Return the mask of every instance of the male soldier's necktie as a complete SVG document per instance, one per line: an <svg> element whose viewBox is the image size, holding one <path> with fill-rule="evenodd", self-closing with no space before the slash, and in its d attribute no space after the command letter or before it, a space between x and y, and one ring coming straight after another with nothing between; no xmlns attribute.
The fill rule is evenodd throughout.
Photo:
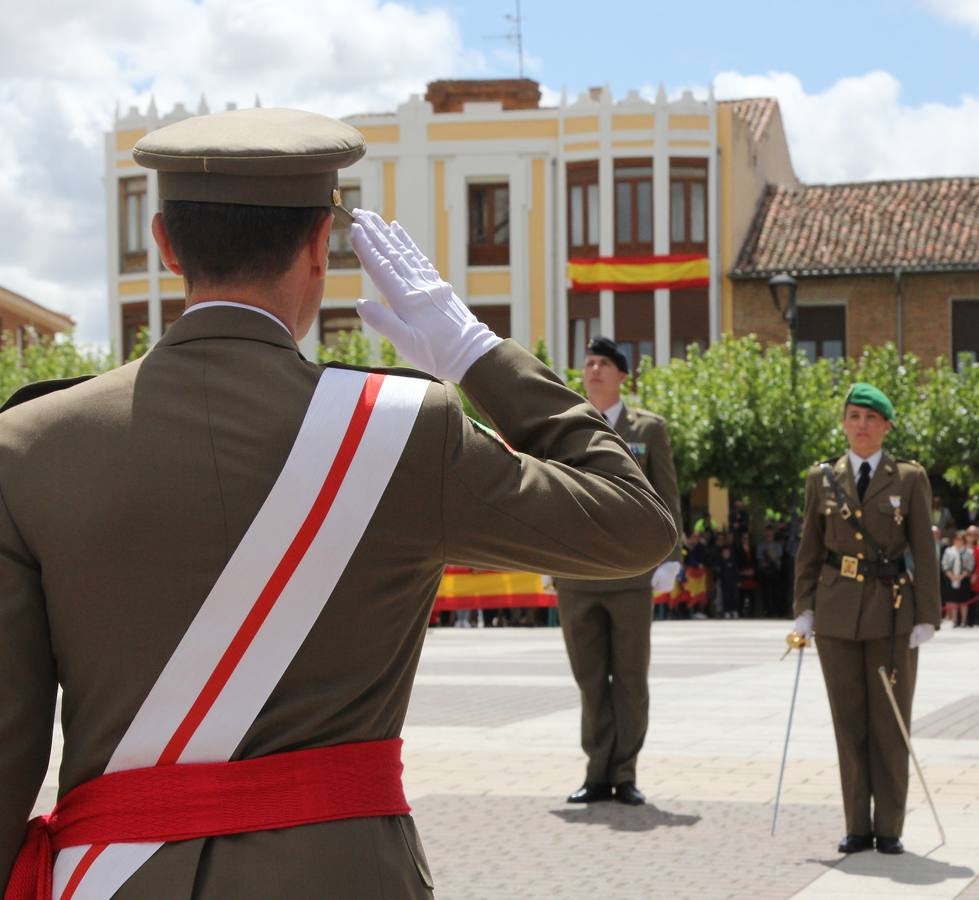
<svg viewBox="0 0 979 900"><path fill-rule="evenodd" d="M865 461L861 463L859 471L859 477L857 483L857 490L860 501L862 502L867 488L870 481L870 466L869 462Z"/></svg>

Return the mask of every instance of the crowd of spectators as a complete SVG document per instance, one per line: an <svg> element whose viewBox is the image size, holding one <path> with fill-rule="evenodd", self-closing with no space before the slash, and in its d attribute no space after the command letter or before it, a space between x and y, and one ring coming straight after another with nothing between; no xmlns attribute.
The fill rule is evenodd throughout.
<svg viewBox="0 0 979 900"><path fill-rule="evenodd" d="M791 618L794 574L794 552L797 544L788 518L767 522L757 537L753 536L747 509L741 501L735 501L727 526L715 527L708 516L698 520L682 541L682 563L672 589L653 593L654 619L754 618ZM954 627L979 626L979 515L963 507L956 517L936 495L932 511L933 533L942 575L942 599L945 618ZM432 623L460 627L521 627L557 624L557 609L538 608L485 609L436 614Z"/></svg>

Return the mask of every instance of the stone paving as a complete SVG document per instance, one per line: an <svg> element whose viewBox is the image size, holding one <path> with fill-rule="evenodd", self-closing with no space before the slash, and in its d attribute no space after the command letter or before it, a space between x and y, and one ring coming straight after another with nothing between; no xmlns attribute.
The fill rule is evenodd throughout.
<svg viewBox="0 0 979 900"><path fill-rule="evenodd" d="M558 629L432 629L426 642L405 730L405 784L435 877L437 900L628 900L702 898L957 898L979 900L979 644L979 629L943 630L921 653L914 719L915 745L948 836L943 846L918 780L912 775L903 857L886 857L870 852L843 858L834 849L843 829L838 773L829 712L815 651L806 650L776 837L769 835L796 657L779 662L787 622L711 621L656 622L653 632L651 729L639 764L639 780L650 804L634 809L607 802L584 808L565 804L564 797L581 783L585 761L578 745L579 703ZM37 809L47 811L54 801L61 736L57 734L51 767Z"/></svg>
<svg viewBox="0 0 979 900"><path fill-rule="evenodd" d="M635 810L607 802L584 808L564 804L564 796L581 783L585 763L577 743L579 706L557 629L431 630L425 647L406 727L406 784L441 900L495 900L499 898L562 898L587 900L657 898L979 898L979 739L973 730L979 713L979 632L943 630L922 652L914 718L915 746L949 839L943 847L920 785L912 775L904 857L884 857L871 852L843 858L834 849L843 829L838 773L827 701L814 651L804 659L777 834L769 835L796 657L779 662L786 622L685 621L655 623L653 635L651 729L640 762L640 783L651 803Z"/></svg>

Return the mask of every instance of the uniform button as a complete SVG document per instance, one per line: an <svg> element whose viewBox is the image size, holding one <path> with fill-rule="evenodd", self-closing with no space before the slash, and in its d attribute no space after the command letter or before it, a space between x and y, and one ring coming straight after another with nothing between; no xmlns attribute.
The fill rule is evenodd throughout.
<svg viewBox="0 0 979 900"><path fill-rule="evenodd" d="M864 575L862 574L858 574L855 579L859 582L863 582L864 580Z"/></svg>
<svg viewBox="0 0 979 900"><path fill-rule="evenodd" d="M856 510L855 514L858 519L862 518L862 511L860 510Z"/></svg>
<svg viewBox="0 0 979 900"><path fill-rule="evenodd" d="M862 552L857 554L858 559L862 559L861 560L865 558L865 556Z"/></svg>
<svg viewBox="0 0 979 900"><path fill-rule="evenodd" d="M863 536L862 533L858 532L855 535L855 536L857 540L863 540Z"/></svg>

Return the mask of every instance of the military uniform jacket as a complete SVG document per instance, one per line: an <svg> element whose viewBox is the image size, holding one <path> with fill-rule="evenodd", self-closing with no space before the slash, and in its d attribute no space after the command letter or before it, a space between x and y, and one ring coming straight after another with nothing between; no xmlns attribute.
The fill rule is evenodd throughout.
<svg viewBox="0 0 979 900"><path fill-rule="evenodd" d="M291 337L269 318L247 310L218 307L192 312L177 321L147 357L79 385L21 404L0 415L0 889L4 886L48 763L58 686L63 687L61 794L102 773L115 747L272 487L298 431L322 368L303 359ZM627 449L595 412L520 346L507 340L476 362L463 382L466 392L506 437L515 452L465 418L454 388L433 379L389 485L329 602L232 758L239 759L333 744L398 737L431 609L444 564L530 569L597 578L646 571L677 539L671 516L650 488ZM430 897L430 875L410 816L359 819L165 845L116 893L118 898L389 898Z"/></svg>
<svg viewBox="0 0 979 900"><path fill-rule="evenodd" d="M897 460L885 451L867 488L862 504L859 500L848 454L830 463L836 480L843 492L857 529L843 519L835 493L818 464L809 471L806 486L804 523L796 565L796 616L805 610L814 610L816 635L855 640L871 640L891 636L893 618L896 634L908 634L915 623L940 624L939 575L930 521L931 493L928 477L920 464ZM874 561L875 557L863 535L870 535L891 560L900 560L909 549L913 562L913 576L905 578L898 615L894 616L892 587L869 575L862 582L841 573L841 566L826 563L827 551Z"/></svg>
<svg viewBox="0 0 979 900"><path fill-rule="evenodd" d="M664 417L651 412L624 406L614 428L634 455L648 481L667 506L676 525L678 535L682 533L680 501L672 452ZM555 580L559 589L562 584L577 591L600 591L629 590L650 588L651 569L641 575L624 578L566 582L562 579ZM679 544L671 549L667 559L680 561ZM591 529L582 535L582 540L586 543L591 540ZM629 536L627 540L639 540L638 536Z"/></svg>

